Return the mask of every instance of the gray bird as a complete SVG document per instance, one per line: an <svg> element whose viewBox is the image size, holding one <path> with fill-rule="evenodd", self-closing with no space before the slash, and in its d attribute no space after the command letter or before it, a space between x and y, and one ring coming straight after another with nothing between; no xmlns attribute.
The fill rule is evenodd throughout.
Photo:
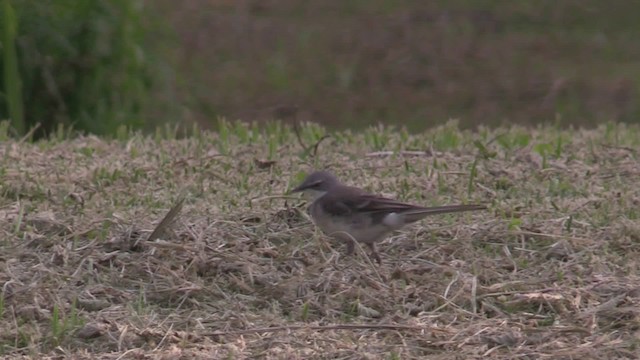
<svg viewBox="0 0 640 360"><path fill-rule="evenodd" d="M347 255L352 255L354 251L354 240L367 245L371 250L372 256L377 262L382 263L380 257L376 250L375 244L383 239L392 232L401 228L406 225L420 220L430 215L487 209L485 205L452 205L432 207L424 207L406 203L369 193L362 189L342 184L334 175L326 171L316 171L307 176L303 182L290 192L303 192L311 196L313 200L309 208L310 214L315 224L326 234L345 242L347 246Z"/></svg>

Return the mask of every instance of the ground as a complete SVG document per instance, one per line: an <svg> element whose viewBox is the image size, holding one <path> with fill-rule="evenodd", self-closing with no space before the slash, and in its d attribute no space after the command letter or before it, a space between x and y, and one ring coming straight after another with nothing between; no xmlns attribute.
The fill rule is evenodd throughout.
<svg viewBox="0 0 640 360"><path fill-rule="evenodd" d="M379 126L358 132L331 132L312 124L293 129L274 122L261 129L239 123L223 123L219 133L199 132L179 140L168 127L152 136L123 133L111 140L90 136L70 137L62 131L46 141L31 143L2 137L0 229L4 232L0 244L0 351L4 358L89 358L122 359L216 358L461 359L485 358L506 359L585 359L638 358L640 311L640 256L638 127L610 123L593 130L561 130L551 127L532 129L516 127L468 132L451 123L419 134ZM487 203L488 211L430 217L399 232L380 244L382 266L370 261L363 250L345 257L345 247L323 236L310 222L303 199L285 194L308 170L328 167L347 183L418 204ZM171 215L155 233L149 236L169 211Z"/></svg>

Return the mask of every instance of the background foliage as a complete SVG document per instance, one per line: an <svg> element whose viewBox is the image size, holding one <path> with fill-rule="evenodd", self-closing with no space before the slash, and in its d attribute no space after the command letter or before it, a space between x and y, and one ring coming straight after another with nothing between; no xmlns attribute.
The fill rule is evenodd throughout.
<svg viewBox="0 0 640 360"><path fill-rule="evenodd" d="M364 126L379 122L406 125L414 131L458 117L462 126L511 123L537 124L543 122L590 125L606 121L637 122L640 109L637 100L640 78L640 29L635 14L640 13L640 2L583 0L521 2L464 0L438 1L399 0L340 1L192 0L180 1L108 0L1 0L2 82L0 118L13 119L16 132L23 133L37 122L42 124L38 134L48 133L60 124L91 132L113 134L121 124L131 128L152 128L164 122L213 126L219 117L261 121L274 118L316 121L333 128Z"/></svg>
<svg viewBox="0 0 640 360"><path fill-rule="evenodd" d="M544 122L589 125L610 120L636 122L640 111L637 99L640 77L640 26L635 18L640 11L640 2L584 0L550 1L407 0L331 1L207 1L191 0L180 4L167 3L175 26L182 40L183 55L179 67L190 88L181 92L204 122L218 115L246 119L275 117L272 107L297 105L299 119L311 120L335 127L351 127L379 122L403 124L417 130L455 118L463 125L514 123L533 124Z"/></svg>
<svg viewBox="0 0 640 360"><path fill-rule="evenodd" d="M148 50L145 45L142 1L128 0L60 0L53 1L25 0L17 1L3 0L3 65L4 77L3 88L4 100L0 109L0 115L13 119L15 129L20 133L40 122L39 134L51 133L59 124L95 133L113 133L121 123L133 128L142 126L145 103L148 98L152 76ZM25 108L22 122L16 114L20 107ZM10 36L9 28L17 30Z"/></svg>

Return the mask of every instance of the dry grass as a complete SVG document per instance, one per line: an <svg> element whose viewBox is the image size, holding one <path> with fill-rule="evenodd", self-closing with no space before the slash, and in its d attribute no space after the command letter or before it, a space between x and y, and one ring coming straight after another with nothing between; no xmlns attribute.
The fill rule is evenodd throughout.
<svg viewBox="0 0 640 360"><path fill-rule="evenodd" d="M299 140L291 129L271 125L261 134L236 124L224 126L220 134L200 133L188 139L137 136L111 141L90 137L34 143L2 142L1 255L0 350L5 357L140 359L189 358L309 358L468 359L472 358L585 359L638 358L640 311L639 255L640 251L638 128L612 124L593 131L560 132L551 128L532 130L517 128L463 134L450 124L421 135L374 128L358 134L338 132L318 146L316 156L302 150L322 137L324 130L313 125L300 129ZM329 167L347 182L421 204L442 204L468 201L488 203L491 211L433 217L403 231L380 245L383 266L373 266L364 253L345 258L343 247L322 237L309 222L302 200L281 195L309 169ZM186 196L180 215L155 241L146 238L183 192Z"/></svg>

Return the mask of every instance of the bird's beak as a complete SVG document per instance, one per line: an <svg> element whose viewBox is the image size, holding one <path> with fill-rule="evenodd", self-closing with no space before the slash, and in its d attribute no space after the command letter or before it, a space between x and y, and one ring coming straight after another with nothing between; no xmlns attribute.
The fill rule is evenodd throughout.
<svg viewBox="0 0 640 360"><path fill-rule="evenodd" d="M291 194L292 193L302 192L319 184L322 181L316 181L318 182L306 183L306 182L301 184L288 192Z"/></svg>
<svg viewBox="0 0 640 360"><path fill-rule="evenodd" d="M301 184L288 192L288 194L292 194L294 193L301 192L308 188L308 186L303 186L305 185Z"/></svg>

